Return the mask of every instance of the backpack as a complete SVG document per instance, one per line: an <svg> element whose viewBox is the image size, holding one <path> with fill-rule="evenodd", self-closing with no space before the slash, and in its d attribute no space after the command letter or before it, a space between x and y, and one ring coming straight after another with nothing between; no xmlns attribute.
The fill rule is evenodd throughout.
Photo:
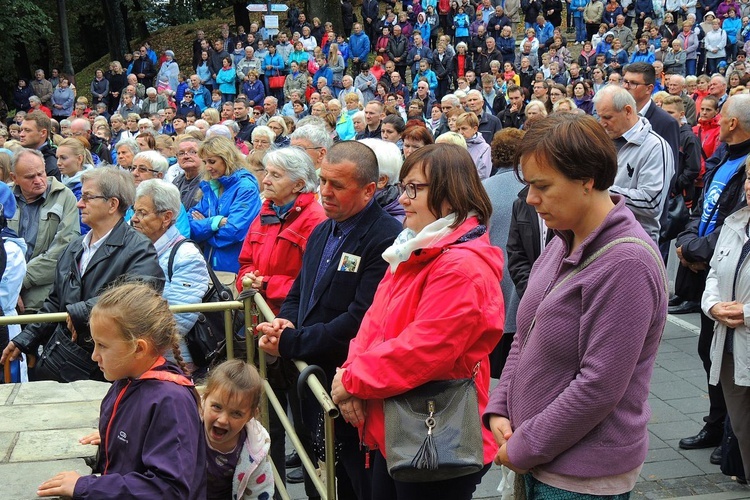
<svg viewBox="0 0 750 500"><path fill-rule="evenodd" d="M189 351L195 365L202 368L210 365L220 359L225 348L226 342L224 330L224 311L199 313L195 325L184 336ZM231 291L220 282L209 263L207 261L207 268L210 279L209 287L201 303L209 303L231 301L233 297ZM188 241L200 249L194 241L189 239L183 239L176 243L171 249L168 263L167 278L171 282L173 274L173 265L177 249ZM231 311L233 319L235 311Z"/></svg>

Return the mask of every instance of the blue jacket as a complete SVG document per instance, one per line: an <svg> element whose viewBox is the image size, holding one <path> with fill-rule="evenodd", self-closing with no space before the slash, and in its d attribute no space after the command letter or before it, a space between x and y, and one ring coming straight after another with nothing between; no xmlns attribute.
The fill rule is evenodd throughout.
<svg viewBox="0 0 750 500"><path fill-rule="evenodd" d="M362 61L366 61L370 51L370 40L363 30L358 34L356 33L352 34L349 40L349 45L351 57L358 58Z"/></svg>
<svg viewBox="0 0 750 500"><path fill-rule="evenodd" d="M742 22L740 17L731 18L727 17L723 22L721 27L725 31L727 35L728 43L733 44L737 42L737 37L740 32L742 28Z"/></svg>
<svg viewBox="0 0 750 500"><path fill-rule="evenodd" d="M211 94L207 88L202 84L198 89L193 89L194 97L194 102L200 109L201 113L210 105L211 101Z"/></svg>
<svg viewBox="0 0 750 500"><path fill-rule="evenodd" d="M318 79L321 77L325 77L329 87L333 85L334 78L333 73L327 63L318 69L315 73L313 77L313 86L317 86Z"/></svg>
<svg viewBox="0 0 750 500"><path fill-rule="evenodd" d="M235 82L236 84L236 71L233 66L227 69L223 68L218 72L216 77L216 81L222 94L231 95L235 95L236 93Z"/></svg>
<svg viewBox="0 0 750 500"><path fill-rule="evenodd" d="M420 56L420 60L422 59L426 60L432 64L432 52L425 42L420 49L413 45L409 50L407 56L407 64L411 69L412 75L416 74L419 70L419 60L415 60L415 56L418 55Z"/></svg>
<svg viewBox="0 0 750 500"><path fill-rule="evenodd" d="M206 455L204 429L198 411L197 393L190 382L177 367L161 358L162 364L153 368L154 372L174 375L182 383L153 379L122 379L114 382L101 403L99 430L102 437L95 471L103 473L106 465L106 474L83 476L77 480L73 496L80 499L111 498L125 499L158 498L202 499L206 497Z"/></svg>
<svg viewBox="0 0 750 500"><path fill-rule="evenodd" d="M554 31L554 26L547 20L544 25L540 26L537 24L533 25L541 46L549 39L553 37Z"/></svg>
<svg viewBox="0 0 750 500"><path fill-rule="evenodd" d="M249 81L245 82L242 87L244 93L249 101L253 101L257 105L261 105L265 97L265 89L263 83L259 80L256 79L254 83L251 84Z"/></svg>
<svg viewBox="0 0 750 500"><path fill-rule="evenodd" d="M516 43L516 39L512 36L506 38L501 36L496 38L496 44L498 49L503 56L503 63L508 62L513 63L515 58Z"/></svg>
<svg viewBox="0 0 750 500"><path fill-rule="evenodd" d="M469 37L469 29L470 21L468 15L465 13L459 13L454 16L453 21L455 29L455 37Z"/></svg>
<svg viewBox="0 0 750 500"><path fill-rule="evenodd" d="M263 62L263 68L265 72L266 76L278 76L285 66L283 59L281 55L277 53L273 55L269 53L264 57ZM272 69L267 69L268 65L272 66Z"/></svg>
<svg viewBox="0 0 750 500"><path fill-rule="evenodd" d="M415 75L413 82L413 88L412 90L416 91L419 81L422 77L426 78L429 86L430 91L433 92L437 89L437 83L438 85L436 74L431 69L427 69L424 73L420 72Z"/></svg>
<svg viewBox="0 0 750 500"><path fill-rule="evenodd" d="M219 198L211 186L212 181L201 181L200 186L203 196L199 203L191 209L191 213L197 211L206 218L198 220L190 218L191 238L203 245L206 258L211 258L210 263L215 271L239 272L238 259L243 240L252 222L259 213L261 205L257 180L250 172L242 168L231 175L221 177L218 181L223 187L223 192ZM222 217L227 217L227 223L222 227L217 227Z"/></svg>
<svg viewBox="0 0 750 500"><path fill-rule="evenodd" d="M578 11L577 8L585 8L588 3L588 0L571 0L570 7L569 7L571 11L574 18L578 18L583 17L583 11Z"/></svg>
<svg viewBox="0 0 750 500"><path fill-rule="evenodd" d="M630 63L639 62L645 62L651 64L655 61L655 56L653 52L648 51L644 52L636 51L631 54Z"/></svg>
<svg viewBox="0 0 750 500"><path fill-rule="evenodd" d="M429 43L431 31L431 26L426 22L422 24L415 24L414 30L420 32L425 43Z"/></svg>

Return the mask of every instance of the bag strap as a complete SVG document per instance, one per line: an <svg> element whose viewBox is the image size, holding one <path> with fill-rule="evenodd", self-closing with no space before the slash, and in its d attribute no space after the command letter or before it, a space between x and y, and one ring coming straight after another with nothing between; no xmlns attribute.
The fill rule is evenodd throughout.
<svg viewBox="0 0 750 500"><path fill-rule="evenodd" d="M177 242L171 249L168 264L168 278L171 283L173 272L173 265L177 250L182 244L189 242L193 244L201 252L200 248L197 243L193 240L186 238ZM206 262L208 274L214 289L218 291L223 301L230 299L221 293L225 288L216 275L211 265L209 255L209 259ZM206 294L207 297L211 291L210 287ZM210 254L211 256L213 253L213 247Z"/></svg>
<svg viewBox="0 0 750 500"><path fill-rule="evenodd" d="M616 245L624 243L632 243L637 244L647 249L658 264L663 282L664 289L668 295L668 280L665 269L660 256L656 252L646 241L636 237L623 237L611 241L595 252L591 255L578 266L555 285L546 296L548 296L563 284L584 270L602 255ZM535 314L528 330L529 335L535 326L536 318ZM529 336L528 333L524 341L524 345Z"/></svg>

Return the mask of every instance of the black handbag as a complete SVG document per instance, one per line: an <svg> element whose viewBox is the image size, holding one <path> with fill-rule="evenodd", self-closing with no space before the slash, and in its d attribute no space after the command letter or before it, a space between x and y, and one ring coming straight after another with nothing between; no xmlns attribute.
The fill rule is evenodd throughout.
<svg viewBox="0 0 750 500"><path fill-rule="evenodd" d="M204 312L198 313L198 318L193 327L183 336L186 343L194 364L201 368L209 366L220 359L226 347L226 338L224 328L224 314L222 310L215 312ZM231 291L221 283L208 262L207 268L210 279L209 287L201 303L207 303L229 301L233 299ZM173 264L177 249L185 242L196 243L191 240L184 239L173 245L168 262L168 278L171 283L173 271Z"/></svg>
<svg viewBox="0 0 750 500"><path fill-rule="evenodd" d="M394 480L406 482L426 482L446 480L471 474L483 469L483 452L482 425L480 421L476 388L473 378L430 382L400 395L384 400L386 461L389 474Z"/></svg>
<svg viewBox="0 0 750 500"><path fill-rule="evenodd" d="M52 380L65 383L80 380L104 380L103 375L96 362L91 359L91 354L73 341L66 333L62 327L58 326L45 346L34 368L34 379L39 380Z"/></svg>
<svg viewBox="0 0 750 500"><path fill-rule="evenodd" d="M667 206L667 221L665 225L661 230L660 235L660 240L665 241L669 241L677 237L685 228L690 220L690 212L686 204L683 192L675 196L668 199Z"/></svg>

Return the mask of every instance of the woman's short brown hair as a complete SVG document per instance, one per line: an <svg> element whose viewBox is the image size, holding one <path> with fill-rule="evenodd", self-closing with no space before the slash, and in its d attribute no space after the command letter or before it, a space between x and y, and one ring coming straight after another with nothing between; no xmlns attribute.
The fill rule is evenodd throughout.
<svg viewBox="0 0 750 500"><path fill-rule="evenodd" d="M485 224L489 221L492 211L491 202L481 182L474 162L466 149L452 144L430 144L418 149L406 159L400 171L399 180L403 181L413 168L420 168L427 179L428 187L428 207L434 216L440 218L446 215L441 212L445 201L449 205L457 220L450 226L456 228L468 218L471 211L475 212L481 224Z"/></svg>
<svg viewBox="0 0 750 500"><path fill-rule="evenodd" d="M407 127L402 135L402 140L410 139L414 141L421 142L424 146L434 143L434 139L432 135L428 129L423 125L413 125Z"/></svg>
<svg viewBox="0 0 750 500"><path fill-rule="evenodd" d="M600 191L606 190L613 184L617 170L617 153L613 142L599 123L592 116L567 113L550 115L535 122L532 128L527 131L522 142L518 144L513 164L517 175L521 178L522 169L521 160L526 156L533 155L538 160L543 159L567 178L573 180L594 180L593 188Z"/></svg>
<svg viewBox="0 0 750 500"><path fill-rule="evenodd" d="M517 147L522 141L526 132L515 128L508 127L501 130L495 134L491 143L491 155L493 168L512 167Z"/></svg>

